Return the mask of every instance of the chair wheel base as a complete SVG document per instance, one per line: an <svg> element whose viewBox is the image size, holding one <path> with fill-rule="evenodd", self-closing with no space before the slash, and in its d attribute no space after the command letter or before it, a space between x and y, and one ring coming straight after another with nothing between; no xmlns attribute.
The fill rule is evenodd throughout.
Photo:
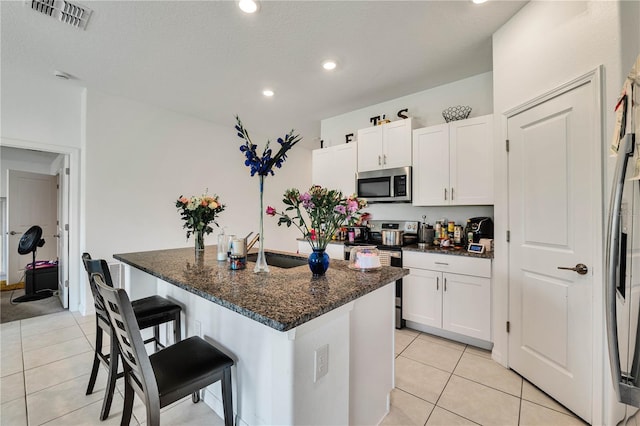
<svg viewBox="0 0 640 426"><path fill-rule="evenodd" d="M192 394L192 401L194 404L200 402L200 392L198 391L193 393Z"/></svg>

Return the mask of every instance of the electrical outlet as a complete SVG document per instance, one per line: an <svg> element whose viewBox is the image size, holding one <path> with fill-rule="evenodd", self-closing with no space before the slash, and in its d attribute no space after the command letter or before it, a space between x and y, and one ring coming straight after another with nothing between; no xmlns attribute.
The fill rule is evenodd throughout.
<svg viewBox="0 0 640 426"><path fill-rule="evenodd" d="M194 323L194 331L196 336L201 337L202 337L202 335L201 322L197 320Z"/></svg>
<svg viewBox="0 0 640 426"><path fill-rule="evenodd" d="M329 348L328 344L322 346L315 351L314 368L314 383L318 381L321 377L325 376L328 372L328 367L329 359L328 354Z"/></svg>

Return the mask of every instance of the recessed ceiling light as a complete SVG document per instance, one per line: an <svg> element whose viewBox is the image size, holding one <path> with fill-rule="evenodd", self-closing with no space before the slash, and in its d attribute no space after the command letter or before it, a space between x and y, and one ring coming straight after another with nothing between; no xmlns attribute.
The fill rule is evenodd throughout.
<svg viewBox="0 0 640 426"><path fill-rule="evenodd" d="M337 65L335 61L331 60L324 61L322 65L325 70L333 70L335 69Z"/></svg>
<svg viewBox="0 0 640 426"><path fill-rule="evenodd" d="M475 4L481 4L486 2L488 0L473 0L471 1Z"/></svg>
<svg viewBox="0 0 640 426"><path fill-rule="evenodd" d="M268 97L272 97L274 94L274 92L273 91L269 89L266 89L262 92L264 96Z"/></svg>
<svg viewBox="0 0 640 426"><path fill-rule="evenodd" d="M239 8L244 12L247 13L255 13L258 9L258 4L256 1L252 0L240 0L238 3Z"/></svg>

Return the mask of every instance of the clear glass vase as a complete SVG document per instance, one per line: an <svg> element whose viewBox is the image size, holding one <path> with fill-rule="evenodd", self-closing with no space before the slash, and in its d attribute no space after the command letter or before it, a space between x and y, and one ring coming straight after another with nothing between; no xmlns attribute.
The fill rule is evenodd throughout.
<svg viewBox="0 0 640 426"><path fill-rule="evenodd" d="M204 231L202 230L194 230L193 232L195 243L195 249L196 253L200 253L204 252Z"/></svg>
<svg viewBox="0 0 640 426"><path fill-rule="evenodd" d="M261 175L259 176L260 204L260 211L259 234L259 250L254 269L254 273L262 273L260 272L268 273L269 269L264 252L264 232L263 227L264 211L263 200L264 184L264 180L265 176Z"/></svg>

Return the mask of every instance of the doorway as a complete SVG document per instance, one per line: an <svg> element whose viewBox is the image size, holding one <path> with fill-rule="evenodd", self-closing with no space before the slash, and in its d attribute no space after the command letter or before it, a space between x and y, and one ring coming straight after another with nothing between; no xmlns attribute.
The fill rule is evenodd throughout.
<svg viewBox="0 0 640 426"><path fill-rule="evenodd" d="M13 268L24 269L25 259L17 254L17 244L15 240L20 238L21 229L10 229L15 223L16 218L22 219L29 226L36 224L40 226L46 222L46 231L43 235L46 245L38 249L37 260L58 260L57 295L50 299L59 299L58 304L65 309L69 307L69 249L70 245L69 232L69 211L70 189L68 169L70 155L65 153L8 147L4 145L0 148L0 155L2 166L3 181L8 180L8 184L2 188L6 201L1 213L7 220L7 227L3 233L3 251L1 259L2 269L7 271L6 285L18 281L11 271L11 265L19 265ZM38 218L33 217L33 211L41 211L49 210L53 220L46 221L37 214ZM30 306L22 311L36 312L34 316L38 315L37 302L21 303ZM31 197L15 197L15 191L29 193ZM16 181L22 184L16 190ZM22 212L15 211L16 208L26 210ZM9 209L13 210L13 214L7 214ZM46 204L48 209L41 208ZM22 202L15 202L16 198Z"/></svg>

